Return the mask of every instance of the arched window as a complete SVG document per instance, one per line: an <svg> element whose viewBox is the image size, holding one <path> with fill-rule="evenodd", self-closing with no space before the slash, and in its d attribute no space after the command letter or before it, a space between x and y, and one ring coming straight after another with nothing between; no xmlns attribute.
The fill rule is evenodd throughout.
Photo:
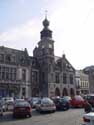
<svg viewBox="0 0 94 125"><path fill-rule="evenodd" d="M55 91L55 96L60 96L60 92L59 88L56 88Z"/></svg>

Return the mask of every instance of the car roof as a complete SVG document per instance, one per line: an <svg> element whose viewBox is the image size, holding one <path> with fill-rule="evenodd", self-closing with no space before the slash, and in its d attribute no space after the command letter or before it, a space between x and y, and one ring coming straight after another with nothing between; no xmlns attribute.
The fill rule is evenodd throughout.
<svg viewBox="0 0 94 125"><path fill-rule="evenodd" d="M94 96L94 94L89 94L86 96Z"/></svg>

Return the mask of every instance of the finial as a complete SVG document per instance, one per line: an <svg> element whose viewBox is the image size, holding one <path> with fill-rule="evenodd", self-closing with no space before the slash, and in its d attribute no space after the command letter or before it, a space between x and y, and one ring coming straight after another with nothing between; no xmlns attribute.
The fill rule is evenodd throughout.
<svg viewBox="0 0 94 125"><path fill-rule="evenodd" d="M47 19L47 10L45 10L45 18L43 22L43 26L46 28L48 28L49 24L49 21Z"/></svg>
<svg viewBox="0 0 94 125"><path fill-rule="evenodd" d="M63 54L65 54L65 51L63 49Z"/></svg>
<svg viewBox="0 0 94 125"><path fill-rule="evenodd" d="M47 12L49 11L45 10L45 19L47 19Z"/></svg>
<svg viewBox="0 0 94 125"><path fill-rule="evenodd" d="M65 57L65 51L63 49L63 55L61 56Z"/></svg>

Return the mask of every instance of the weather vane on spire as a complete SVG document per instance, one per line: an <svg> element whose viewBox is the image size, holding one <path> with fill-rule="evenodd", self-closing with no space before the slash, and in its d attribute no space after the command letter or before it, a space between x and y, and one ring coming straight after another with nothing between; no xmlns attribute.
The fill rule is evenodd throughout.
<svg viewBox="0 0 94 125"><path fill-rule="evenodd" d="M45 19L47 19L47 15L48 11L46 9L45 11Z"/></svg>

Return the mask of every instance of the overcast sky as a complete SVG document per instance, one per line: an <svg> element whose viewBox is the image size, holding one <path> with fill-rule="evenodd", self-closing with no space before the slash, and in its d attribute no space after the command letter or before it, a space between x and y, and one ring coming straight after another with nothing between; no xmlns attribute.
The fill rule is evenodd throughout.
<svg viewBox="0 0 94 125"><path fill-rule="evenodd" d="M50 22L50 28L53 32L53 38L55 42L55 55L61 57L64 52L66 56L66 57L76 70L77 69L82 69L87 66L94 65L94 0L0 0L0 46L2 46L19 49L22 50L27 47L30 56L32 53L34 48L37 44L40 39L40 32L43 28L42 23L45 17L45 10L49 10L48 11L47 17Z"/></svg>

